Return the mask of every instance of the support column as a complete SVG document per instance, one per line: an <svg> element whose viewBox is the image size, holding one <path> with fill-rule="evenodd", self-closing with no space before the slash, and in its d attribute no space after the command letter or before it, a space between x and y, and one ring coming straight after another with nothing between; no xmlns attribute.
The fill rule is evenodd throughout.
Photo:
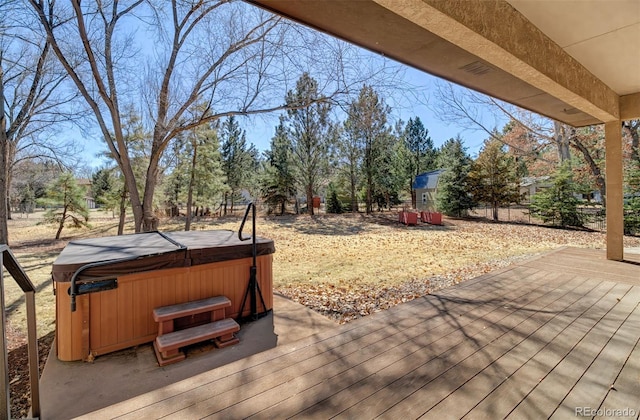
<svg viewBox="0 0 640 420"><path fill-rule="evenodd" d="M605 122L606 162L606 169L605 173L606 181L606 219L607 223L606 236L606 251L607 259L620 261L623 260L624 212L623 207L623 170L622 147L622 130L620 121Z"/></svg>

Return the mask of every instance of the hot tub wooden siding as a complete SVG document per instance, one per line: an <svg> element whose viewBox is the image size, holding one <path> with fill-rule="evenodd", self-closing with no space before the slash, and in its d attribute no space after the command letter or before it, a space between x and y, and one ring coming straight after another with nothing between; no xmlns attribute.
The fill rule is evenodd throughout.
<svg viewBox="0 0 640 420"><path fill-rule="evenodd" d="M58 358L63 361L86 360L91 357L153 341L157 334L157 325L152 318L153 308L221 295L227 296L233 305L225 311L226 317L237 318L248 283L252 257L200 265L131 274L118 277L118 287L115 289L77 296L77 312L70 312L70 298L67 292L69 282L54 282L56 289L56 347ZM258 296L258 311L271 310L273 305L272 280L272 254L257 257L257 278L267 308L263 307ZM250 298L248 298L242 316L250 316Z"/></svg>

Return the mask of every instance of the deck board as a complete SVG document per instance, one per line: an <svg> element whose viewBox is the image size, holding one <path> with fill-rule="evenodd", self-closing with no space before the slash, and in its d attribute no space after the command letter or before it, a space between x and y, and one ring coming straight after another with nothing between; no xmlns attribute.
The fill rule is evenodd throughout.
<svg viewBox="0 0 640 420"><path fill-rule="evenodd" d="M614 384L616 377L625 363L635 344L629 338L640 326L639 298L636 294L635 299L631 299L631 306L635 300L635 307L631 313L626 310L620 310L620 316L625 318L618 327L614 324L603 326L601 336L606 339L607 331L610 332L608 340L592 363L571 390L567 397L550 417L560 419L576 414L574 407L578 407L586 401L591 401L600 405ZM636 398L640 400L640 394L636 394Z"/></svg>
<svg viewBox="0 0 640 420"><path fill-rule="evenodd" d="M629 288L625 285L618 284L614 290L606 295L593 312L581 315L574 323L577 327L576 334L569 338L563 336L563 341L575 343L569 352L523 401L507 418L519 419L531 412L538 418L547 418L553 414L575 384L589 367L613 332L613 328L618 326L624 313L630 311L637 305L640 289L634 288L633 293L629 293ZM592 397L588 397L586 401L582 401L580 405L599 405L599 401L594 401ZM621 291L625 292L622 300L618 301ZM574 413L574 405L566 407Z"/></svg>
<svg viewBox="0 0 640 420"><path fill-rule="evenodd" d="M605 260L603 251L565 248L493 272L306 339L267 351L86 415L86 418L310 418L471 418L476 419L574 417L576 407L636 410L635 417L640 411L640 265Z"/></svg>
<svg viewBox="0 0 640 420"><path fill-rule="evenodd" d="M325 400L337 391L352 387L356 389L345 392L352 400L354 393L365 379L387 366L401 362L403 366L423 362L425 347L432 353L438 352L445 353L453 346L464 341L471 334L471 330L479 332L484 331L491 325L488 318L500 316L500 305L487 305L487 309L491 310L491 314L479 315L479 307L457 318L455 323L443 322L437 328L429 329L422 326L405 331L397 337L391 337L392 341L377 343L378 349L370 356L370 348L362 348L359 353L336 371L323 370L315 372L314 376L301 377L296 379L309 388L285 399L282 390L271 391L260 400L246 401L253 411L258 406L262 407L266 404L271 407L257 414L262 418L272 418L281 417L284 413L291 414L301 409L300 402L312 397L318 402L315 406L326 408ZM519 290L518 294L528 294L532 299L536 292L533 285L540 284L541 279L532 282L531 290ZM458 325L467 325L467 336L463 335ZM329 417L329 412L314 413L324 418ZM312 413L302 412L301 417L308 418ZM276 400L283 400L283 403L273 405ZM511 313L515 310L503 310L507 313ZM432 324L427 319L423 324ZM332 401L331 406L336 406L336 401ZM504 312L500 318L505 317Z"/></svg>
<svg viewBox="0 0 640 420"><path fill-rule="evenodd" d="M542 342L543 346L540 350L527 360L512 374L490 392L485 392L484 398L465 415L475 419L488 419L503 418L517 406L524 397L534 389L538 384L568 352L573 343L576 326L572 321L590 311L614 285L609 283L600 283L581 298L572 304L569 308L573 308L581 305L583 312L573 316L562 317L552 324L552 329Z"/></svg>

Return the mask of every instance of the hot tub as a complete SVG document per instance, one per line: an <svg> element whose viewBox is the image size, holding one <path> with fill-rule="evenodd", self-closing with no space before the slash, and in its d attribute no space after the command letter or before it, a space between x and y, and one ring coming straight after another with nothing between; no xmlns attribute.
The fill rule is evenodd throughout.
<svg viewBox="0 0 640 420"><path fill-rule="evenodd" d="M56 349L58 358L64 361L85 360L106 353L153 341L159 331L152 315L153 308L223 295L231 299L231 307L226 310L225 317L237 318L251 315L249 296L240 315L247 290L253 258L252 243L240 241L234 231L152 232L72 241L67 245L53 264L52 275L56 300ZM261 314L272 309L272 258L275 248L272 239L256 238L256 251L257 282L263 299L257 299L257 309ZM72 310L71 284L74 277L75 287L75 311Z"/></svg>

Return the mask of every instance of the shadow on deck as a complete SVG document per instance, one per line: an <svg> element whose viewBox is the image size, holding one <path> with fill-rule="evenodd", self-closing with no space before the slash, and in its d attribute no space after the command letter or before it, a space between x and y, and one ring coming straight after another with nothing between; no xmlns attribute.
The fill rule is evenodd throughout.
<svg viewBox="0 0 640 420"><path fill-rule="evenodd" d="M640 413L640 255L628 254L629 263L607 261L603 251L565 248L528 260L342 326L319 325L315 334L224 365L217 364L200 355L168 368L159 368L140 355L132 364L126 352L121 356L128 370L119 380L149 381L149 373L165 378L167 385L156 383L153 390L133 392L106 382L99 357L93 365L81 364L78 368L92 376L90 384L78 389L79 375L42 382L43 394L59 387L56 398L43 397L43 418L66 418L81 414L88 418L200 418L211 416L222 418L330 418L463 418L568 418L597 411L637 417ZM252 328L273 333L273 318L266 318L246 328L244 344L248 344ZM93 400L94 406L72 412L58 407Z"/></svg>

